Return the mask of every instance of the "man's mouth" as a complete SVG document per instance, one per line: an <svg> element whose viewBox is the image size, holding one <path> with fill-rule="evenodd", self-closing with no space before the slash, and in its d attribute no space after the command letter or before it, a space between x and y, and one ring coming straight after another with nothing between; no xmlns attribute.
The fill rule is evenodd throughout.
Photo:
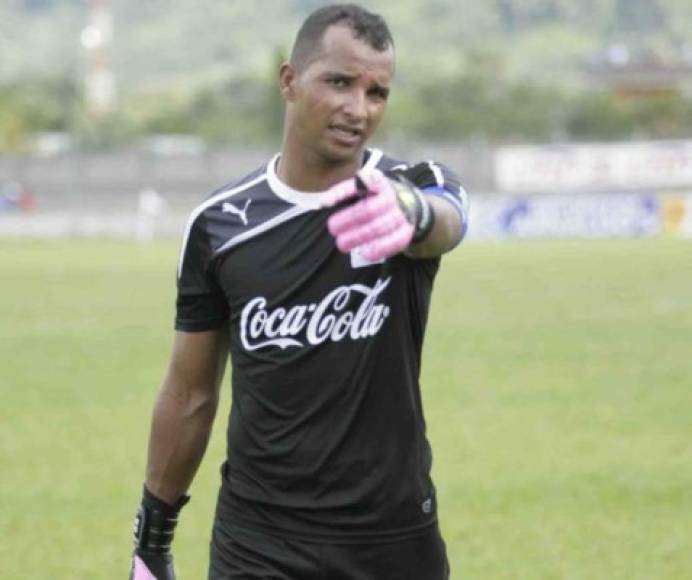
<svg viewBox="0 0 692 580"><path fill-rule="evenodd" d="M363 130L358 128L352 127L347 125L335 124L329 126L329 130L340 140L351 142L359 141L363 134Z"/></svg>

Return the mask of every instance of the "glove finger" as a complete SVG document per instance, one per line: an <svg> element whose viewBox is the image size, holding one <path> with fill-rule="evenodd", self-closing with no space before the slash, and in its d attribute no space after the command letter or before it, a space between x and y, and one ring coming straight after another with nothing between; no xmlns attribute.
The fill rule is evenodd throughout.
<svg viewBox="0 0 692 580"><path fill-rule="evenodd" d="M370 220L359 226L350 228L343 231L337 236L337 245L341 251L350 251L352 248L366 244L390 234L405 223L407 223L403 214L399 211L393 209L372 220Z"/></svg>
<svg viewBox="0 0 692 580"><path fill-rule="evenodd" d="M405 221L400 226L386 236L380 237L367 244L362 248L361 253L368 261L378 261L396 254L407 248L413 238L414 232L414 226Z"/></svg>
<svg viewBox="0 0 692 580"><path fill-rule="evenodd" d="M393 188L391 187L389 179L379 169L373 169L369 171L361 170L357 174L366 186L369 192L375 195L392 191L393 193Z"/></svg>
<svg viewBox="0 0 692 580"><path fill-rule="evenodd" d="M331 207L343 201L357 196L361 194L357 186L354 178L350 178L335 185L329 189L320 196L320 207ZM376 194L390 189L388 180L381 171L376 169L368 171L359 170L358 175L361 180L366 186L369 194Z"/></svg>
<svg viewBox="0 0 692 580"><path fill-rule="evenodd" d="M333 236L337 236L346 231L363 225L387 213L393 209L400 210L394 195L376 195L367 198L356 203L333 214L328 220L327 225L330 232Z"/></svg>
<svg viewBox="0 0 692 580"><path fill-rule="evenodd" d="M322 208L331 207L343 201L357 196L358 193L354 177L338 183L320 195L319 202Z"/></svg>

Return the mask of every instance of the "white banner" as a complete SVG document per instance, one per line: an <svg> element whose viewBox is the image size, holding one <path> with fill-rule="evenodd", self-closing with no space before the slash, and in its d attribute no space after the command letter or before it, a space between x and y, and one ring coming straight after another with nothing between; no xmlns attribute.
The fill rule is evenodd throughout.
<svg viewBox="0 0 692 580"><path fill-rule="evenodd" d="M575 145L517 146L499 147L495 154L494 165L494 178L498 191L509 193L529 193L579 191L631 190L692 187L692 141L667 141L663 142L651 142Z"/></svg>

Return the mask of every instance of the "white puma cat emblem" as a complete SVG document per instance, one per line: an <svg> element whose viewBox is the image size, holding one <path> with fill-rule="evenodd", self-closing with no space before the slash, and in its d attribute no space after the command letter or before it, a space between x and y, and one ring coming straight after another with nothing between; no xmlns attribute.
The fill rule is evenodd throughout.
<svg viewBox="0 0 692 580"><path fill-rule="evenodd" d="M222 213L231 213L239 216L244 226L248 226L247 211L252 199L248 199L245 203L244 208L241 210L236 207L236 206L229 202L224 202L222 206Z"/></svg>

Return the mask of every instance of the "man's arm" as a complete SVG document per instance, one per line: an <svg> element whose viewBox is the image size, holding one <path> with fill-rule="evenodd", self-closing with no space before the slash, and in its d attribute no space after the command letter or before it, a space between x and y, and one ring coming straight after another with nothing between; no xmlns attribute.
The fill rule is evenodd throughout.
<svg viewBox="0 0 692 580"><path fill-rule="evenodd" d="M180 510L189 499L185 494L198 468L207 446L218 403L219 388L225 370L228 340L225 329L199 332L176 332L171 359L154 408L150 435L146 478L142 501L135 520L134 534L135 546L129 578L133 580L176 580L170 548Z"/></svg>
<svg viewBox="0 0 692 580"><path fill-rule="evenodd" d="M426 195L426 200L430 205L435 216L433 226L429 234L420 242L410 244L403 252L408 256L414 258L430 258L438 256L456 247L463 237L462 220L459 212L452 204L443 198L432 195Z"/></svg>
<svg viewBox="0 0 692 580"><path fill-rule="evenodd" d="M198 468L207 446L218 403L220 386L228 357L228 338L225 329L200 332L176 332L170 362L155 405L152 418L145 483L148 490L163 501L173 504L187 491Z"/></svg>
<svg viewBox="0 0 692 580"><path fill-rule="evenodd" d="M445 180L440 168L427 163L414 166L408 174L388 176L376 170L366 173L360 172L355 179L348 179L337 184L323 194L320 200L322 207L336 207L327 224L330 233L334 236L338 248L344 253L357 248L367 260L377 261L402 252L413 258L429 258L438 256L456 246L464 236L467 225L467 204L465 192L453 178ZM355 197L356 201L344 207L337 207Z"/></svg>

